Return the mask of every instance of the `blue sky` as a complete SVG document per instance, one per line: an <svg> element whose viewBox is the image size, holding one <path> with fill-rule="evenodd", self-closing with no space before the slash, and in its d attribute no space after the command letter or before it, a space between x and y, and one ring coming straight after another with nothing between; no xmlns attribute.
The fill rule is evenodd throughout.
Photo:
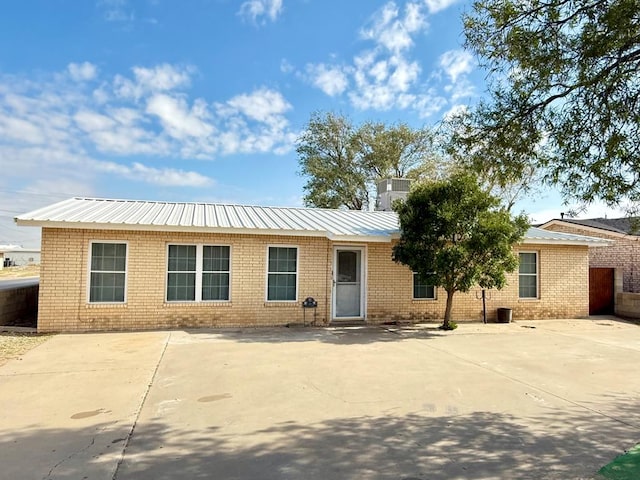
<svg viewBox="0 0 640 480"><path fill-rule="evenodd" d="M356 124L364 121L405 122L415 127L435 124L448 113L477 102L484 90L484 74L463 46L461 15L471 3L463 0L351 1L317 0L193 0L186 2L163 0L25 1L4 3L0 23L0 139L0 243L38 245L39 231L13 225L15 215L73 196L238 203L285 206L301 206L304 180L299 174L294 142L314 111L332 111L348 115ZM517 206L542 222L566 210L556 192L549 192L524 200ZM592 217L606 213L598 204L584 214Z"/></svg>

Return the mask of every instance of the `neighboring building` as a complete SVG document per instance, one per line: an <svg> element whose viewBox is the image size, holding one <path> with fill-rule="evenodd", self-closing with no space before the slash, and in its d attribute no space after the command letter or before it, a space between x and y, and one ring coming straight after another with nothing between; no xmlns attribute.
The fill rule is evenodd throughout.
<svg viewBox="0 0 640 480"><path fill-rule="evenodd" d="M611 268L618 269L622 275L622 291L627 292L640 293L640 218L618 218L614 219L600 218L579 220L581 219L554 219L541 225L540 228L552 231L583 235L606 239L613 243L607 248L590 250L589 263L591 268Z"/></svg>
<svg viewBox="0 0 640 480"><path fill-rule="evenodd" d="M627 317L640 318L640 261L640 218L619 218L571 219L564 218L548 221L540 227L550 231L584 235L605 239L612 243L608 248L590 250L589 265L590 314L615 314Z"/></svg>
<svg viewBox="0 0 640 480"><path fill-rule="evenodd" d="M425 284L405 266L392 262L392 244L400 237L396 213L298 208L275 208L251 206L74 198L16 217L17 225L42 227L42 256L38 327L42 331L126 330L189 327L272 326L315 321L319 324L351 322L381 323L395 321L442 320L447 293ZM501 291L489 291L488 316L495 319L497 307L512 308L514 319L585 317L588 313L588 261L590 248L609 244L604 240L531 228L516 249L520 256L520 270L508 276L508 286ZM479 289L466 294L455 294L454 320L482 320L482 305ZM309 296L316 300L317 308L303 309L302 303Z"/></svg>
<svg viewBox="0 0 640 480"><path fill-rule="evenodd" d="M35 265L40 263L40 249L27 248L17 245L0 245L0 270L4 267Z"/></svg>

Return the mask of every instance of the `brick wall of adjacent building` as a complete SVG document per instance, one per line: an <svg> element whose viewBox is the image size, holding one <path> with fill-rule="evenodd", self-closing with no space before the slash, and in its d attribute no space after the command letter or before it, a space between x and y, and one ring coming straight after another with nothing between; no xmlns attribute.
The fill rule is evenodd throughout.
<svg viewBox="0 0 640 480"><path fill-rule="evenodd" d="M43 228L38 327L41 331L129 330L194 327L270 326L309 322L314 318L312 309L303 311L301 301L310 295L319 302L315 312L317 325L330 322L333 250L334 244L325 238L128 231L115 231ZM502 291L490 291L487 303L490 320L494 318L498 307L513 308L514 318L557 318L586 316L588 312L588 254L587 247L527 246L526 251L538 251L540 267L540 298L536 300L518 300L517 274L509 275L509 285ZM367 320L374 323L398 320L441 320L447 293L438 288L436 300L413 300L412 275L407 267L391 262L391 244L369 243L365 249L367 276ZM167 245L171 243L182 243L231 246L231 298L229 302L165 302L167 257ZM128 243L127 300L125 304L88 304L88 260L91 241L122 241ZM298 300L291 302L265 302L267 245L290 245L299 247ZM454 319L476 321L482 319L482 306L477 289L468 294L457 294L454 306Z"/></svg>
<svg viewBox="0 0 640 480"><path fill-rule="evenodd" d="M578 226L563 224L553 224L545 228L553 231L583 235L607 239L614 242L611 246L599 247L590 249L589 256L589 262L591 267L596 268L614 268L618 269L622 272L624 292L640 293L640 237L632 235L622 236L608 233L594 229L582 228Z"/></svg>

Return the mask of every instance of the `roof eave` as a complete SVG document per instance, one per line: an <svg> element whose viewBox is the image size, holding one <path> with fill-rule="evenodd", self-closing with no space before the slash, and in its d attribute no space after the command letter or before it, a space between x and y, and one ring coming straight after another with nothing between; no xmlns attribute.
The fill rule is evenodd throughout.
<svg viewBox="0 0 640 480"><path fill-rule="evenodd" d="M608 229L600 228L593 226L585 225L578 223L571 222L567 222L561 219L553 219L540 225L538 228L546 230L550 226L556 225L565 226L571 228L581 229L620 238L625 238L634 237L636 236Z"/></svg>
<svg viewBox="0 0 640 480"><path fill-rule="evenodd" d="M530 245L540 244L549 245L562 245L560 246L568 245L572 246L595 247L603 247L610 246L612 242L604 240L601 242L584 241L570 240L540 239L530 238L526 238L519 244Z"/></svg>
<svg viewBox="0 0 640 480"><path fill-rule="evenodd" d="M371 243L389 243L393 240L391 235L326 235L332 242L348 242Z"/></svg>

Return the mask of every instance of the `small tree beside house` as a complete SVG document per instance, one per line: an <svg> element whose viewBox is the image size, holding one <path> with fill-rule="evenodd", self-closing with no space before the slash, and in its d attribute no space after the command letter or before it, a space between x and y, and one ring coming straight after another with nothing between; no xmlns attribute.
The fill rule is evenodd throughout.
<svg viewBox="0 0 640 480"><path fill-rule="evenodd" d="M395 207L399 217L401 238L393 248L393 261L409 266L427 284L443 288L447 293L446 307L442 329L449 330L455 328L451 321L454 293L467 292L476 285L486 289L495 288L500 289L506 285L506 273L514 271L518 266L518 259L512 247L522 239L529 225L525 215L513 216L500 205L500 200L480 188L476 178L469 173L457 173L446 180L417 185L412 190L405 201L397 203Z"/></svg>

